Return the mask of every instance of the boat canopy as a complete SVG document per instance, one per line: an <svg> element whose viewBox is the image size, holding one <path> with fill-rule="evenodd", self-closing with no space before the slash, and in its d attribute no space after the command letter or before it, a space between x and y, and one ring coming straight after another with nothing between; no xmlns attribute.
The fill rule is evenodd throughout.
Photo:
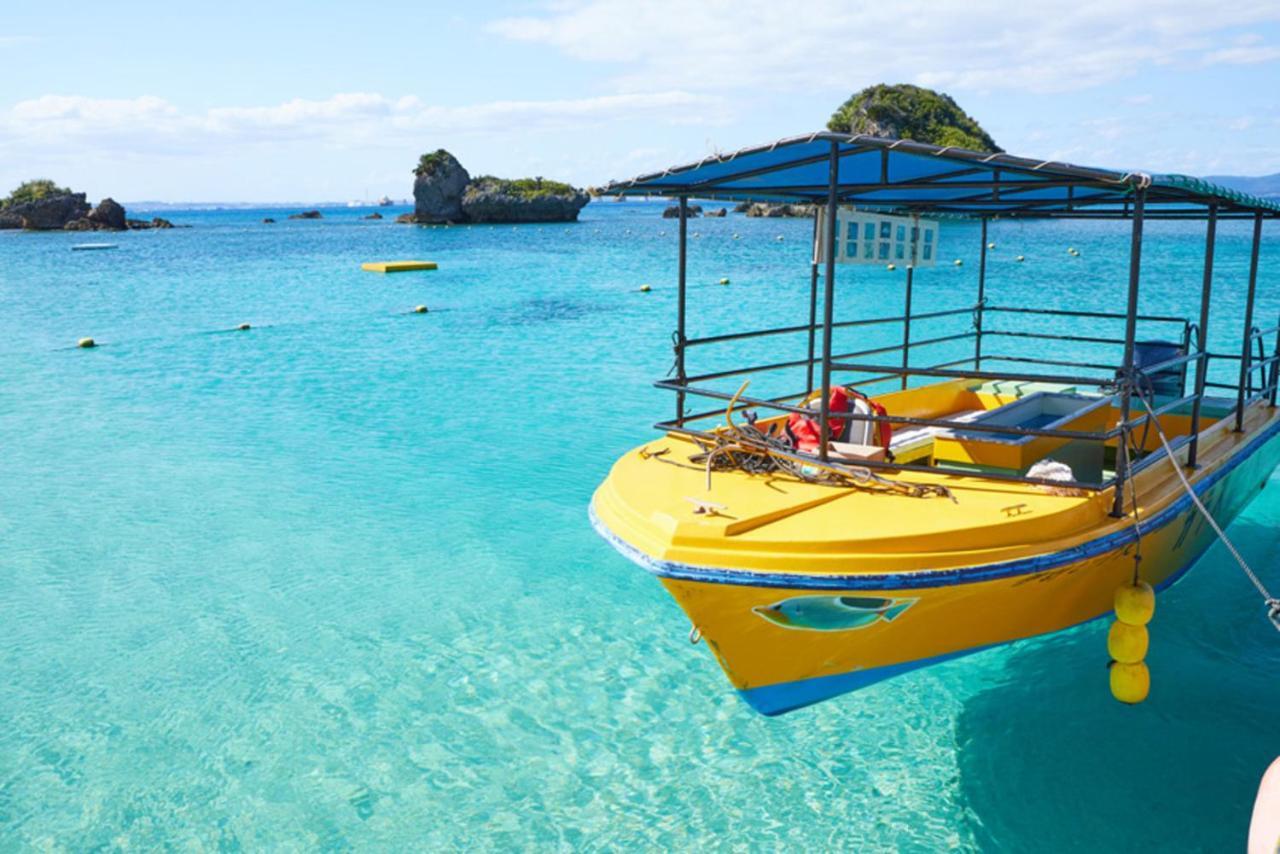
<svg viewBox="0 0 1280 854"><path fill-rule="evenodd" d="M822 204L829 200L833 150L837 157L836 193L838 204L877 209L993 217L1131 218L1133 212L1132 197L1136 190L1145 190L1145 217L1203 219L1212 206L1220 218L1280 217L1280 202L1260 198L1189 176L1116 171L1058 162L855 134L816 132L730 153L713 155L697 162L606 185L600 192L611 195L685 197L723 200Z"/></svg>

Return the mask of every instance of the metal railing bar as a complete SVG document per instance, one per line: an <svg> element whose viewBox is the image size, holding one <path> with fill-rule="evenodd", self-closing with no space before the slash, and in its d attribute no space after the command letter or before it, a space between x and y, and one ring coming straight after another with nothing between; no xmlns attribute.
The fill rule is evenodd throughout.
<svg viewBox="0 0 1280 854"><path fill-rule="evenodd" d="M803 366L820 362L820 356L811 360L807 358L785 362L732 369L687 377L690 382L709 380L741 375ZM833 358L853 358L901 351L903 347L902 343L876 348L835 355ZM971 331L968 332L913 342L909 345L913 348L975 337L976 333Z"/></svg>
<svg viewBox="0 0 1280 854"><path fill-rule="evenodd" d="M791 334L823 329L821 324L802 324L792 326L723 334L689 339L685 343L686 347L783 334ZM831 324L833 329L893 323L900 323L906 320L906 316L875 318L842 321ZM975 310L974 306L911 315L912 321L965 314L970 314Z"/></svg>
<svg viewBox="0 0 1280 854"><path fill-rule="evenodd" d="M1037 357L990 355L983 355L984 361L1003 361L1030 364L1041 364L1062 367L1075 367L1113 372L1117 369L1115 365L1097 363L1077 362L1076 361L1043 359ZM1096 377L1093 382L1098 382Z"/></svg>
<svg viewBox="0 0 1280 854"><path fill-rule="evenodd" d="M905 368L883 365L863 365L848 363L832 364L833 369L848 371L861 371L871 373L890 373L900 376L904 374L945 378L996 380L1055 383L1069 385L1103 386L1112 383L1113 379L1103 379L1073 375L1041 374L982 371L961 371L921 368Z"/></svg>
<svg viewBox="0 0 1280 854"><path fill-rule="evenodd" d="M1109 338L1090 336L1081 336L1002 330L993 330L983 329L983 335L993 335L1009 337L1067 341L1083 343L1104 344L1124 344L1124 338Z"/></svg>
<svg viewBox="0 0 1280 854"><path fill-rule="evenodd" d="M961 432L978 432L1023 437L1030 436L1079 440L1105 441L1117 434L1119 430L1103 431L1079 431L1038 428L1027 428L978 422L962 422L949 419L934 419L889 415L883 416L850 412L840 413L831 413L830 417L859 422L887 423L944 428ZM815 411L806 407L793 406L767 400L739 396L737 409L753 406L803 414L813 418ZM682 390L689 394L724 400L734 400L734 394L715 390L684 386ZM655 384L668 389L678 384L665 381Z"/></svg>
<svg viewBox="0 0 1280 854"><path fill-rule="evenodd" d="M1092 311L999 306L988 306L983 310L1022 314L1055 315L1075 317L1103 318L1127 320L1127 315L1123 313ZM1167 322L1183 324L1188 323L1185 318L1171 316L1149 315L1137 315L1136 319L1140 321L1159 322Z"/></svg>

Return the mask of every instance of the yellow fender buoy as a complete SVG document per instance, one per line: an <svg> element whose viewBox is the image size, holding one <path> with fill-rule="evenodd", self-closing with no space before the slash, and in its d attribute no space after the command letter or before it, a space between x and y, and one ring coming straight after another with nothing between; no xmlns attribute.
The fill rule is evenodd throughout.
<svg viewBox="0 0 1280 854"><path fill-rule="evenodd" d="M85 337L78 340L77 347L86 349L95 347L97 342L91 337Z"/></svg>
<svg viewBox="0 0 1280 854"><path fill-rule="evenodd" d="M1135 584L1127 584L1117 589L1114 600L1114 609L1118 620L1133 626L1145 626L1153 618L1155 606L1155 595L1151 586L1142 580Z"/></svg>
<svg viewBox="0 0 1280 854"><path fill-rule="evenodd" d="M1117 618L1109 630L1107 643L1110 656L1110 685L1113 696L1122 703L1135 704L1145 700L1150 690L1150 674L1144 660L1149 647L1149 636L1146 626L1154 616L1155 600L1154 591L1148 583L1140 581L1120 586L1114 595L1114 609Z"/></svg>
<svg viewBox="0 0 1280 854"><path fill-rule="evenodd" d="M1109 630L1107 641L1108 652L1113 660L1120 663L1131 664L1142 662L1149 648L1149 636L1146 626L1137 626L1116 620Z"/></svg>
<svg viewBox="0 0 1280 854"><path fill-rule="evenodd" d="M1143 702L1149 694L1150 686L1150 674L1145 662L1128 663L1114 662L1110 668L1110 683L1112 694L1117 700L1129 704L1135 704Z"/></svg>

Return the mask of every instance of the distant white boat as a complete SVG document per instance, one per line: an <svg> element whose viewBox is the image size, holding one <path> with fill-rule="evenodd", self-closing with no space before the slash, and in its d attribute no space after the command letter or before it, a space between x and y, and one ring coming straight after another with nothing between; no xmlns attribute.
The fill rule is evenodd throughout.
<svg viewBox="0 0 1280 854"><path fill-rule="evenodd" d="M377 202L378 206L391 206L394 204L393 200L389 197L384 195Z"/></svg>
<svg viewBox="0 0 1280 854"><path fill-rule="evenodd" d="M117 248L117 244L107 243L86 243L84 244L76 244L71 247L72 251L80 251L105 250Z"/></svg>

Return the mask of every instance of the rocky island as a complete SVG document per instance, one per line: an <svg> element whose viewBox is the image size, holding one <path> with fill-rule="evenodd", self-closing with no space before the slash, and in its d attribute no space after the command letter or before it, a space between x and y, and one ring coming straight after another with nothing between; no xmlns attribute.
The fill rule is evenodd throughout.
<svg viewBox="0 0 1280 854"><path fill-rule="evenodd" d="M398 216L397 221L427 224L442 223L510 223L575 221L580 210L590 199L586 192L564 183L540 178L504 179L491 176L472 177L456 158L443 148L421 157L414 171L415 213Z"/></svg>
<svg viewBox="0 0 1280 854"><path fill-rule="evenodd" d="M174 224L157 216L150 221L127 218L124 207L110 198L105 198L92 208L87 201L85 193L77 193L46 179L37 179L23 183L0 202L0 229L92 231L120 231L131 229L172 228Z"/></svg>

